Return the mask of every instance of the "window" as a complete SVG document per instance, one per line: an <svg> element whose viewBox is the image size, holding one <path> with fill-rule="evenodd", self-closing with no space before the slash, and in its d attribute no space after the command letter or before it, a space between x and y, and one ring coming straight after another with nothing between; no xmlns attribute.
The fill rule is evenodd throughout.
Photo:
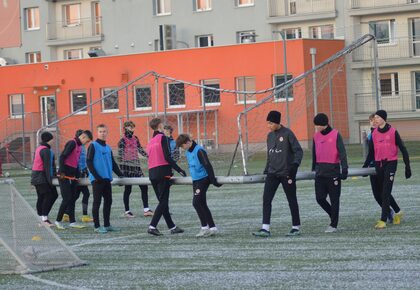
<svg viewBox="0 0 420 290"><path fill-rule="evenodd" d="M297 13L296 8L296 0L289 0L289 15L295 15Z"/></svg>
<svg viewBox="0 0 420 290"><path fill-rule="evenodd" d="M118 91L114 91L117 89L115 88L103 88L102 91L102 98L106 96L108 96L104 99L102 99L102 111L105 112L118 112L119 110L119 102Z"/></svg>
<svg viewBox="0 0 420 290"><path fill-rule="evenodd" d="M238 7L242 7L253 6L254 4L254 0L236 0L236 6Z"/></svg>
<svg viewBox="0 0 420 290"><path fill-rule="evenodd" d="M381 92L383 97L394 97L398 96L399 92L398 75L398 73L382 73L384 74L380 74L380 82Z"/></svg>
<svg viewBox="0 0 420 290"><path fill-rule="evenodd" d="M274 75L273 78L273 82L274 86L277 86L282 84L285 82L285 78L284 74L280 75ZM281 100L281 101L285 100L286 96L286 91L282 89L277 90L279 91L275 91L275 100ZM287 90L288 101L289 100L293 100L293 86L290 86ZM292 79L293 77L292 75L288 74L287 77L286 82Z"/></svg>
<svg viewBox="0 0 420 290"><path fill-rule="evenodd" d="M171 14L171 0L156 0L154 1L155 11L155 15L167 15Z"/></svg>
<svg viewBox="0 0 420 290"><path fill-rule="evenodd" d="M241 91L255 91L255 77L243 76L245 77L237 77L236 80L236 90ZM256 95L254 94L249 94L237 93L237 103L245 103L245 97L246 99L246 103L255 103L256 101Z"/></svg>
<svg viewBox="0 0 420 290"><path fill-rule="evenodd" d="M185 91L184 84L182 83L171 83L167 84L167 93L168 97L169 107L184 107L185 105Z"/></svg>
<svg viewBox="0 0 420 290"><path fill-rule="evenodd" d="M74 112L86 106L87 104L87 94L85 90L72 90L74 91L70 91L71 104L72 112ZM83 114L87 113L87 108L85 108L79 112L77 113L79 114Z"/></svg>
<svg viewBox="0 0 420 290"><path fill-rule="evenodd" d="M12 95L9 95L9 102L10 114L10 118L22 118L22 105L24 105L24 96L21 94L16 94ZM23 104L22 102L23 100Z"/></svg>
<svg viewBox="0 0 420 290"><path fill-rule="evenodd" d="M416 99L416 110L420 110L420 72L415 72L414 75L415 81Z"/></svg>
<svg viewBox="0 0 420 290"><path fill-rule="evenodd" d="M420 56L420 18L415 18L410 20L411 24L411 32L412 50L413 56Z"/></svg>
<svg viewBox="0 0 420 290"><path fill-rule="evenodd" d="M64 59L68 60L75 59L80 59L82 58L83 50L81 49L71 49L69 50L64 50Z"/></svg>
<svg viewBox="0 0 420 290"><path fill-rule="evenodd" d="M93 7L92 8L94 20L95 21L94 30L94 35L100 35L101 33L101 14L100 3L98 2L94 2L92 3Z"/></svg>
<svg viewBox="0 0 420 290"><path fill-rule="evenodd" d="M141 87L134 87L135 97L135 109L138 110L144 110L151 109L152 105L151 98L151 87L147 86Z"/></svg>
<svg viewBox="0 0 420 290"><path fill-rule="evenodd" d="M380 21L370 22L369 25L370 29L370 33L374 35L377 39L378 44L387 44L394 43L395 41L395 20L383 20L385 21Z"/></svg>
<svg viewBox="0 0 420 290"><path fill-rule="evenodd" d="M70 4L66 5L63 5L63 11L65 23L64 25L67 26L75 26L80 25L81 21L81 17L80 10L81 4Z"/></svg>
<svg viewBox="0 0 420 290"><path fill-rule="evenodd" d="M30 52L26 53L26 63L37 63L41 62L41 52L37 51L39 52Z"/></svg>
<svg viewBox="0 0 420 290"><path fill-rule="evenodd" d="M220 91L217 91L206 88L202 88L202 99L205 103L207 105L219 105L220 103ZM204 86L217 89L220 89L220 83L218 79L212 79L208 80L204 80L200 83Z"/></svg>
<svg viewBox="0 0 420 290"><path fill-rule="evenodd" d="M193 0L195 5L195 11L199 12L204 11L208 11L212 9L211 0Z"/></svg>
<svg viewBox="0 0 420 290"><path fill-rule="evenodd" d="M25 11L26 26L26 30L35 30L40 29L40 18L39 7L33 7L31 8L26 8Z"/></svg>
<svg viewBox="0 0 420 290"><path fill-rule="evenodd" d="M251 43L256 42L256 35L254 30L248 30L250 31L245 31L237 32L237 42L240 43Z"/></svg>
<svg viewBox="0 0 420 290"><path fill-rule="evenodd" d="M199 35L201 36L196 36L196 46L199 47L205 47L214 46L213 37L212 35Z"/></svg>
<svg viewBox="0 0 420 290"><path fill-rule="evenodd" d="M334 29L333 25L324 25L320 26L314 26L309 28L310 30L310 37L316 39L333 39L334 37Z"/></svg>
<svg viewBox="0 0 420 290"><path fill-rule="evenodd" d="M302 38L301 29L302 28L288 28L290 29L285 29L286 39L298 39Z"/></svg>

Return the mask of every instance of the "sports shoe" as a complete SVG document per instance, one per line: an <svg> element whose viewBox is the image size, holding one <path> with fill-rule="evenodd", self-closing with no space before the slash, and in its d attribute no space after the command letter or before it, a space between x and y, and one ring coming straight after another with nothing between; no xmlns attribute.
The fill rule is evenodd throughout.
<svg viewBox="0 0 420 290"><path fill-rule="evenodd" d="M386 228L386 223L384 221L380 220L376 223L375 228L376 229L382 229Z"/></svg>
<svg viewBox="0 0 420 290"><path fill-rule="evenodd" d="M155 236L159 236L163 235L159 230L155 228L156 229L149 228L147 232L147 233Z"/></svg>
<svg viewBox="0 0 420 290"><path fill-rule="evenodd" d="M286 234L286 236L296 236L300 235L300 229L292 228L289 233Z"/></svg>
<svg viewBox="0 0 420 290"><path fill-rule="evenodd" d="M83 215L81 219L82 222L84 223L93 222L93 218L92 218L88 215Z"/></svg>
<svg viewBox="0 0 420 290"><path fill-rule="evenodd" d="M184 231L184 230L176 226L176 227L170 230L171 235L172 234L176 234L183 233Z"/></svg>
<svg viewBox="0 0 420 290"><path fill-rule="evenodd" d="M87 227L85 225L81 225L77 223L73 222L75 223L71 223L70 222L69 227L77 229L82 229Z"/></svg>
<svg viewBox="0 0 420 290"><path fill-rule="evenodd" d="M204 237L208 235L210 231L210 229L206 229L208 228L204 229L200 229L200 230L196 236L197 238L202 237Z"/></svg>
<svg viewBox="0 0 420 290"><path fill-rule="evenodd" d="M121 229L116 227L110 226L104 228L109 232L117 232L121 231Z"/></svg>
<svg viewBox="0 0 420 290"><path fill-rule="evenodd" d="M108 232L106 228L104 227L97 227L99 228L95 228L94 231L96 233L104 234Z"/></svg>
<svg viewBox="0 0 420 290"><path fill-rule="evenodd" d="M68 214L64 214L62 218L62 222L69 222L70 220L69 219L69 215Z"/></svg>
<svg viewBox="0 0 420 290"><path fill-rule="evenodd" d="M149 217L153 216L154 212L153 214L153 211L149 210L145 212L144 213L144 217Z"/></svg>
<svg viewBox="0 0 420 290"><path fill-rule="evenodd" d="M57 229L61 230L65 230L66 229L62 223L62 222L55 221L55 225Z"/></svg>
<svg viewBox="0 0 420 290"><path fill-rule="evenodd" d="M49 227L53 227L56 226L52 223L47 219L48 220L46 220L42 222L45 226Z"/></svg>
<svg viewBox="0 0 420 290"><path fill-rule="evenodd" d="M395 225L399 225L401 222L403 215L402 211L398 211L400 212L394 214L393 219L393 224Z"/></svg>
<svg viewBox="0 0 420 290"><path fill-rule="evenodd" d="M261 229L258 231L251 234L257 237L270 237L271 235L270 231L268 231L264 229Z"/></svg>
<svg viewBox="0 0 420 290"><path fill-rule="evenodd" d="M390 209L390 211L387 219L387 223L388 223L392 224L394 219L393 220L394 216L395 213L393 209Z"/></svg>
<svg viewBox="0 0 420 290"><path fill-rule="evenodd" d="M205 237L208 237L217 235L219 231L216 227L212 227L214 228L210 228L209 230L205 235Z"/></svg>
<svg viewBox="0 0 420 290"><path fill-rule="evenodd" d="M333 233L337 232L337 228L330 226L328 226L326 230L323 232L328 233Z"/></svg>
<svg viewBox="0 0 420 290"><path fill-rule="evenodd" d="M133 218L136 216L130 211L126 211L124 214L125 217L129 218Z"/></svg>

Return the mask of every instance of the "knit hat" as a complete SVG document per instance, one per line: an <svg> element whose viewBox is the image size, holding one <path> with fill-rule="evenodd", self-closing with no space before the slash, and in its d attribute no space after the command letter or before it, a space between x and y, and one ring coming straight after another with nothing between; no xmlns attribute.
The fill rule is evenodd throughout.
<svg viewBox="0 0 420 290"><path fill-rule="evenodd" d="M267 116L266 121L269 121L273 123L280 124L281 118L281 113L278 111L270 111Z"/></svg>
<svg viewBox="0 0 420 290"><path fill-rule="evenodd" d="M327 126L329 121L327 115L323 113L320 113L315 116L313 121L315 125L320 126Z"/></svg>
<svg viewBox="0 0 420 290"><path fill-rule="evenodd" d="M125 122L124 123L124 127L133 127L134 129L135 125L133 121L127 121Z"/></svg>
<svg viewBox="0 0 420 290"><path fill-rule="evenodd" d="M377 115L383 119L385 122L387 119L387 112L384 110L379 110L374 114Z"/></svg>
<svg viewBox="0 0 420 290"><path fill-rule="evenodd" d="M49 132L43 132L41 135L41 141L44 143L46 143L53 139L53 135Z"/></svg>

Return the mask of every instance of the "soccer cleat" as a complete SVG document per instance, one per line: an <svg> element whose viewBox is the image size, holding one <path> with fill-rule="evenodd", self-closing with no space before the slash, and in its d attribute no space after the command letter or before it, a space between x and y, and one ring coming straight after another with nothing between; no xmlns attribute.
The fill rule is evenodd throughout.
<svg viewBox="0 0 420 290"><path fill-rule="evenodd" d="M210 229L206 229L208 228L204 229L200 229L199 233L197 234L196 235L197 238L202 237L208 236L210 231Z"/></svg>
<svg viewBox="0 0 420 290"><path fill-rule="evenodd" d="M395 213L392 208L391 210L390 208L390 211L387 219L387 223L388 223L392 224L393 222L393 218Z"/></svg>
<svg viewBox="0 0 420 290"><path fill-rule="evenodd" d="M271 235L270 231L268 231L264 229L261 229L258 231L251 234L257 237L270 237Z"/></svg>
<svg viewBox="0 0 420 290"><path fill-rule="evenodd" d="M295 228L292 228L289 233L286 234L286 236L296 236L300 235L300 230Z"/></svg>
<svg viewBox="0 0 420 290"><path fill-rule="evenodd" d="M121 231L121 229L116 227L110 226L104 228L109 232L117 232Z"/></svg>
<svg viewBox="0 0 420 290"><path fill-rule="evenodd" d="M74 222L75 223L71 223L70 222L69 227L77 229L82 229L87 227L85 225L81 225Z"/></svg>
<svg viewBox="0 0 420 290"><path fill-rule="evenodd" d="M382 229L386 228L386 223L384 221L380 220L376 223L375 228L376 229Z"/></svg>
<svg viewBox="0 0 420 290"><path fill-rule="evenodd" d="M402 211L398 211L400 212L394 214L393 219L393 224L395 225L399 225L401 222L403 215Z"/></svg>
<svg viewBox="0 0 420 290"><path fill-rule="evenodd" d="M149 210L145 212L144 213L144 217L152 217L154 213L152 212L154 211Z"/></svg>
<svg viewBox="0 0 420 290"><path fill-rule="evenodd" d="M68 214L64 214L62 218L62 222L69 222L70 220L69 219L69 215Z"/></svg>
<svg viewBox="0 0 420 290"><path fill-rule="evenodd" d="M170 230L171 235L172 234L176 234L183 233L184 231L184 230L176 226L176 227Z"/></svg>
<svg viewBox="0 0 420 290"><path fill-rule="evenodd" d="M56 226L52 223L47 219L48 220L43 221L43 224L48 227L52 227Z"/></svg>
<svg viewBox="0 0 420 290"><path fill-rule="evenodd" d="M92 218L88 215L83 215L81 219L81 221L85 223L92 222L93 222L93 218Z"/></svg>
<svg viewBox="0 0 420 290"><path fill-rule="evenodd" d="M61 230L65 230L66 229L62 223L62 222L55 221L55 225L57 229Z"/></svg>
<svg viewBox="0 0 420 290"><path fill-rule="evenodd" d="M99 228L95 228L94 231L96 233L104 234L108 232L106 228L104 227L97 227Z"/></svg>
<svg viewBox="0 0 420 290"><path fill-rule="evenodd" d="M323 232L328 233L333 233L337 232L337 228L330 226L328 226L326 230Z"/></svg>
<svg viewBox="0 0 420 290"><path fill-rule="evenodd" d="M130 211L126 211L124 214L125 217L129 218L133 218L136 216Z"/></svg>
<svg viewBox="0 0 420 290"><path fill-rule="evenodd" d="M147 233L155 236L159 236L163 235L158 229L154 228L155 229L149 228L147 232Z"/></svg>

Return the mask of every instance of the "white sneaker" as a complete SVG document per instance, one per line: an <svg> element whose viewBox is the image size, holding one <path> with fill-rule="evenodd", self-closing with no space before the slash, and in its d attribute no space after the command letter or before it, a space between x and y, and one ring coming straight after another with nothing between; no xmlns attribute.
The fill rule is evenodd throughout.
<svg viewBox="0 0 420 290"><path fill-rule="evenodd" d="M133 218L136 216L130 211L126 211L124 214L125 217L129 218Z"/></svg>
<svg viewBox="0 0 420 290"><path fill-rule="evenodd" d="M71 223L70 222L69 227L78 229L82 229L86 227L87 226L83 225L73 222L75 223Z"/></svg>
<svg viewBox="0 0 420 290"><path fill-rule="evenodd" d="M325 233L333 233L337 232L337 228L331 227L333 226L328 226L326 230L325 229Z"/></svg>
<svg viewBox="0 0 420 290"><path fill-rule="evenodd" d="M213 236L219 233L219 230L215 227L212 228L211 227L205 235L206 237Z"/></svg>
<svg viewBox="0 0 420 290"><path fill-rule="evenodd" d="M210 231L209 229L200 229L199 233L195 235L197 236L195 237L203 237L207 236Z"/></svg>
<svg viewBox="0 0 420 290"><path fill-rule="evenodd" d="M65 230L66 229L64 225L63 226L62 222L55 221L55 225L57 229L61 230Z"/></svg>

